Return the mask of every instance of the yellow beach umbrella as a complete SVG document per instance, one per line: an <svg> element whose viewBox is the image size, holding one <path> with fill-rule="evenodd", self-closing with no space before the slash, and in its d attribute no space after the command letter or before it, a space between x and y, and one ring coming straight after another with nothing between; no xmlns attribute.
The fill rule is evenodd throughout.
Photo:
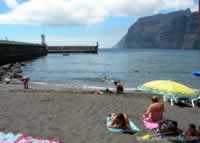
<svg viewBox="0 0 200 143"><path fill-rule="evenodd" d="M177 97L182 98L195 98L199 96L194 90L180 83L174 82L176 81L166 80L155 80L146 83L141 86L140 86L136 89L143 91L152 93L161 94L161 95Z"/></svg>

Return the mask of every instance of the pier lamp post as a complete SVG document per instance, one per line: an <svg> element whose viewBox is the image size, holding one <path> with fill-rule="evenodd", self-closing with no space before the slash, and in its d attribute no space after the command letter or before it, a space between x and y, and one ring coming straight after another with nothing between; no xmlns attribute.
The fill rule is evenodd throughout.
<svg viewBox="0 0 200 143"><path fill-rule="evenodd" d="M43 33L41 36L41 43L44 47L46 44L45 39L45 35Z"/></svg>
<svg viewBox="0 0 200 143"><path fill-rule="evenodd" d="M45 36L43 33L41 36L41 45L45 47L45 50L47 54L48 52L48 46L46 45Z"/></svg>

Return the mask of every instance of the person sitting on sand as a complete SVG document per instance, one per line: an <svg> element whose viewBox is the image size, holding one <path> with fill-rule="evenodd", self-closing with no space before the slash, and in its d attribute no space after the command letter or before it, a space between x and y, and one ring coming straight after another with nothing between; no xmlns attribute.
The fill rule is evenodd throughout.
<svg viewBox="0 0 200 143"><path fill-rule="evenodd" d="M200 124L197 131L198 139L199 141L200 139Z"/></svg>
<svg viewBox="0 0 200 143"><path fill-rule="evenodd" d="M118 94L122 94L124 90L124 88L120 81L114 81L114 84L116 88L116 93Z"/></svg>
<svg viewBox="0 0 200 143"><path fill-rule="evenodd" d="M115 114L117 113L111 113L110 115L111 119L111 123L109 127L112 128L129 129L130 129L129 118L127 113L121 113Z"/></svg>
<svg viewBox="0 0 200 143"><path fill-rule="evenodd" d="M195 142L199 140L198 134L198 131L196 130L196 126L193 124L189 124L189 125L188 129L184 132L184 137L185 135L186 140L192 143L197 143Z"/></svg>
<svg viewBox="0 0 200 143"><path fill-rule="evenodd" d="M165 110L164 107L164 105L161 101L160 103L158 97L154 96L151 98L152 102L149 106L145 114L144 115L145 118L148 118L146 119L153 122L157 122L162 120L163 118L163 114Z"/></svg>

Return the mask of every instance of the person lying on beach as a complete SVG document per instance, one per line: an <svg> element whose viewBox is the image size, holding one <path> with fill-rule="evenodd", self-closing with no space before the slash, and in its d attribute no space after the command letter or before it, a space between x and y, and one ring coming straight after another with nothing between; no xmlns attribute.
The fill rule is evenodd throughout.
<svg viewBox="0 0 200 143"><path fill-rule="evenodd" d="M114 92L108 89L110 88L106 88L105 90L98 90L94 93L97 95L100 95L111 94Z"/></svg>
<svg viewBox="0 0 200 143"><path fill-rule="evenodd" d="M114 81L114 83L116 90L117 95L118 94L122 94L124 90L124 88L120 81Z"/></svg>
<svg viewBox="0 0 200 143"><path fill-rule="evenodd" d="M163 118L163 114L165 111L164 105L161 101L160 103L158 97L154 96L151 98L151 99L152 102L149 106L146 112L143 116L143 117L148 119L149 121L156 122L161 121Z"/></svg>
<svg viewBox="0 0 200 143"><path fill-rule="evenodd" d="M127 113L116 113L118 114L114 113L112 113L109 115L111 118L111 123L109 127L112 128L129 129L130 129L129 118Z"/></svg>
<svg viewBox="0 0 200 143"><path fill-rule="evenodd" d="M111 94L114 92L108 89L110 88L106 88L105 92Z"/></svg>

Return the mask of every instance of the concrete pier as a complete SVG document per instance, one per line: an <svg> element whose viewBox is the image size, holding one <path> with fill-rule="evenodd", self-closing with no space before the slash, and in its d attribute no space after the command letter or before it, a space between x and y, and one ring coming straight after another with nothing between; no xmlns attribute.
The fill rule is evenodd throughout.
<svg viewBox="0 0 200 143"><path fill-rule="evenodd" d="M47 46L46 42L45 41L45 35L41 35L41 44L37 44L21 42L5 40L0 40L0 65L11 63L19 62L21 61L32 60L32 59L47 55L49 53L90 53L97 54L98 52L98 42L93 46L88 45L84 46Z"/></svg>
<svg viewBox="0 0 200 143"><path fill-rule="evenodd" d="M4 40L0 40L0 65L17 62L29 60L43 56L45 56L47 54L47 50L45 45L40 44L36 44L20 42Z"/></svg>
<svg viewBox="0 0 200 143"><path fill-rule="evenodd" d="M48 46L48 53L90 53L97 54L98 52L98 41L97 44L93 46L92 45L88 45L84 46L83 45L77 46L78 45L70 46Z"/></svg>

